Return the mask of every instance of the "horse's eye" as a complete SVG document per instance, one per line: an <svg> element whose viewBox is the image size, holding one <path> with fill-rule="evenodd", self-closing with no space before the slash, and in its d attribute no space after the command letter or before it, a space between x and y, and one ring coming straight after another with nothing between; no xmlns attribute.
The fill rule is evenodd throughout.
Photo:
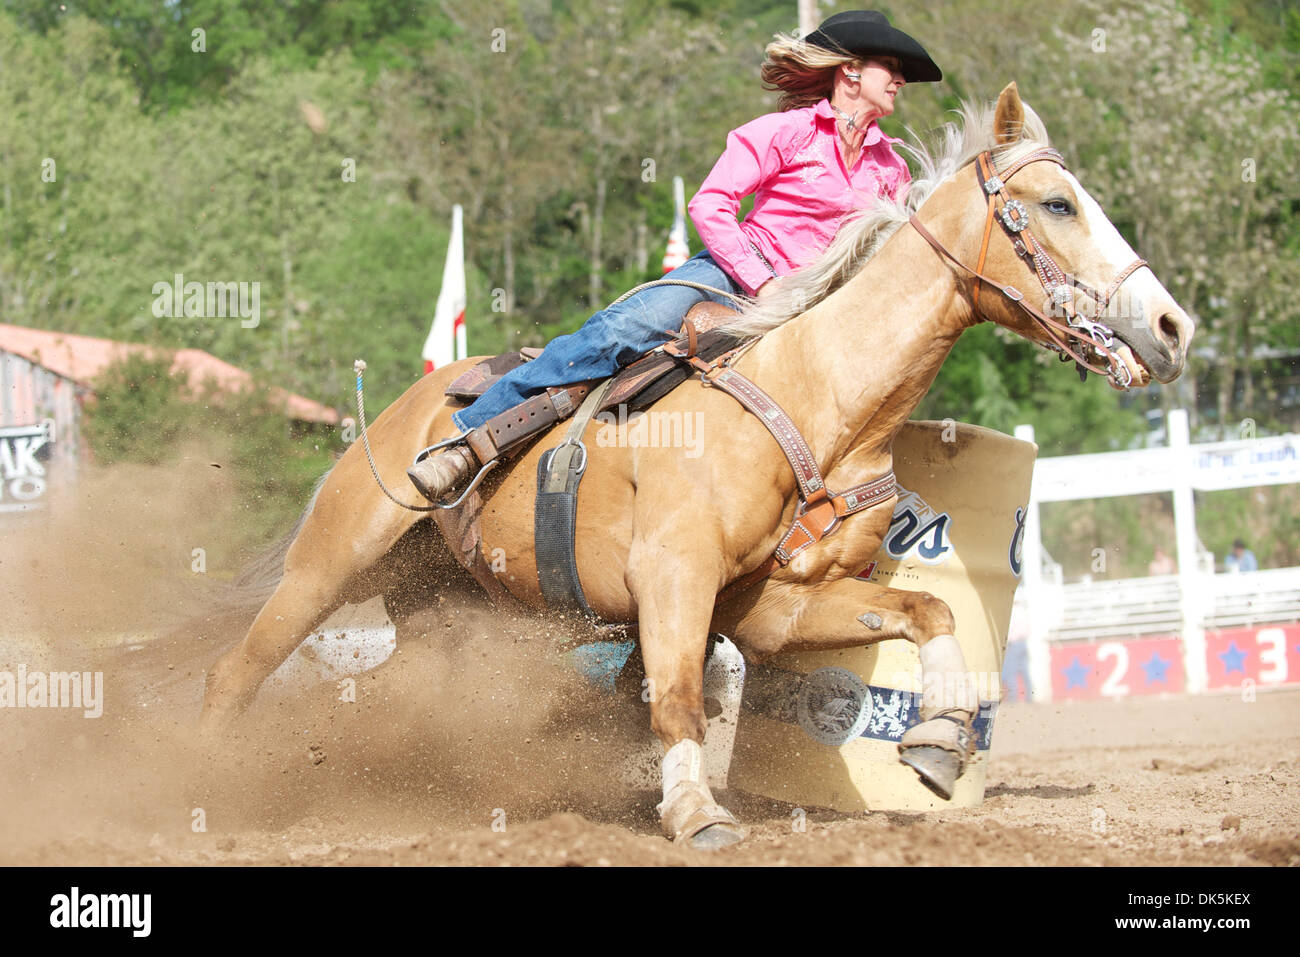
<svg viewBox="0 0 1300 957"><path fill-rule="evenodd" d="M1063 199L1051 199L1042 204L1045 209L1056 215L1067 216L1074 215L1075 211L1072 205L1067 201Z"/></svg>

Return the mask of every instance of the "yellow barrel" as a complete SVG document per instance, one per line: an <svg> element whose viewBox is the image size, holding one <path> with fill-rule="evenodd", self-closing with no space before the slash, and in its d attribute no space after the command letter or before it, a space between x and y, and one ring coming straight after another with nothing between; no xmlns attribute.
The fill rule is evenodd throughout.
<svg viewBox="0 0 1300 957"><path fill-rule="evenodd" d="M904 639L887 640L867 648L781 655L747 669L728 785L801 806L819 806L845 811L896 809L919 811L981 803L984 792L988 752L1000 689L999 678L1014 594L1020 574L1022 537L1036 446L992 430L948 421L907 423L893 447L900 497L886 542L860 578L902 589L931 592L951 606L967 669L975 673L982 706L976 721L977 753L958 782L951 801L944 801L925 787L913 770L899 762L897 744L906 728L917 722L921 687L918 648Z"/></svg>

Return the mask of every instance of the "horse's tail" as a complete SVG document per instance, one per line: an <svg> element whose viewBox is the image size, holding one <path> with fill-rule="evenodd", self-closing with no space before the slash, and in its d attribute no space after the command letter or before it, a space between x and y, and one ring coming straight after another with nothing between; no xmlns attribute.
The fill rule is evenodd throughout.
<svg viewBox="0 0 1300 957"><path fill-rule="evenodd" d="M332 468L321 475L314 485L308 503L291 528L281 539L249 561L234 580L213 596L216 604L224 610L251 609L261 607L271 596L284 576L284 564L287 552L301 530L316 501L322 487L330 474Z"/></svg>
<svg viewBox="0 0 1300 957"><path fill-rule="evenodd" d="M169 689L188 688L187 695L194 690L191 668L176 668L176 661L192 661L203 674L219 656L235 646L247 631L255 615L274 592L283 577L285 557L311 510L329 472L325 472L315 484L308 504L287 535L246 564L233 582L221 583L210 581L192 582L178 608L179 617L164 626L155 639L144 644L125 645L104 650L103 666L113 669L125 685L144 695L170 694Z"/></svg>

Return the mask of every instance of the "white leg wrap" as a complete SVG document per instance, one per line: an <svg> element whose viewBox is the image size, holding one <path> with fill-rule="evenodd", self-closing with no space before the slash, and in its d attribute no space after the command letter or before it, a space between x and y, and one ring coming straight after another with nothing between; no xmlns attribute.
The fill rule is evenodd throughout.
<svg viewBox="0 0 1300 957"><path fill-rule="evenodd" d="M683 739L668 750L664 757L662 766L663 770L662 786L665 804L669 803L670 796L679 785L686 784L700 785L704 782L702 745L690 739Z"/></svg>
<svg viewBox="0 0 1300 957"><path fill-rule="evenodd" d="M663 761L663 800L657 807L666 836L675 841L692 838L700 831L713 824L725 824L740 832L740 825L730 813L716 803L705 780L702 748L697 742L685 738L668 750Z"/></svg>
<svg viewBox="0 0 1300 957"><path fill-rule="evenodd" d="M979 708L978 691L973 675L968 673L960 647L952 635L938 635L919 648L923 684L921 718L925 721L946 710L956 709L967 712L972 718Z"/></svg>

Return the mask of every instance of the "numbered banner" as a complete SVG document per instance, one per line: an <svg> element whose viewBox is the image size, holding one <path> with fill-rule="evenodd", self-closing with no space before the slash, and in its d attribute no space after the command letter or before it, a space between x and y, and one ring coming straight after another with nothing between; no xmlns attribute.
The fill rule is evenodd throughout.
<svg viewBox="0 0 1300 957"><path fill-rule="evenodd" d="M1206 667L1209 689L1239 688L1243 681L1251 680L1260 688L1300 682L1300 624L1277 624L1209 632L1206 637Z"/></svg>
<svg viewBox="0 0 1300 957"><path fill-rule="evenodd" d="M1089 699L1147 694L1178 693L1186 689L1182 642L1177 636L1140 639L1062 644L1051 647L1052 699Z"/></svg>
<svg viewBox="0 0 1300 957"><path fill-rule="evenodd" d="M1051 647L1053 699L1091 699L1142 694L1177 693L1185 690L1183 644L1178 637L1153 638L1060 644ZM1300 624L1290 623L1210 631L1206 633L1206 669L1208 690L1239 689L1245 680L1260 688L1300 683Z"/></svg>

